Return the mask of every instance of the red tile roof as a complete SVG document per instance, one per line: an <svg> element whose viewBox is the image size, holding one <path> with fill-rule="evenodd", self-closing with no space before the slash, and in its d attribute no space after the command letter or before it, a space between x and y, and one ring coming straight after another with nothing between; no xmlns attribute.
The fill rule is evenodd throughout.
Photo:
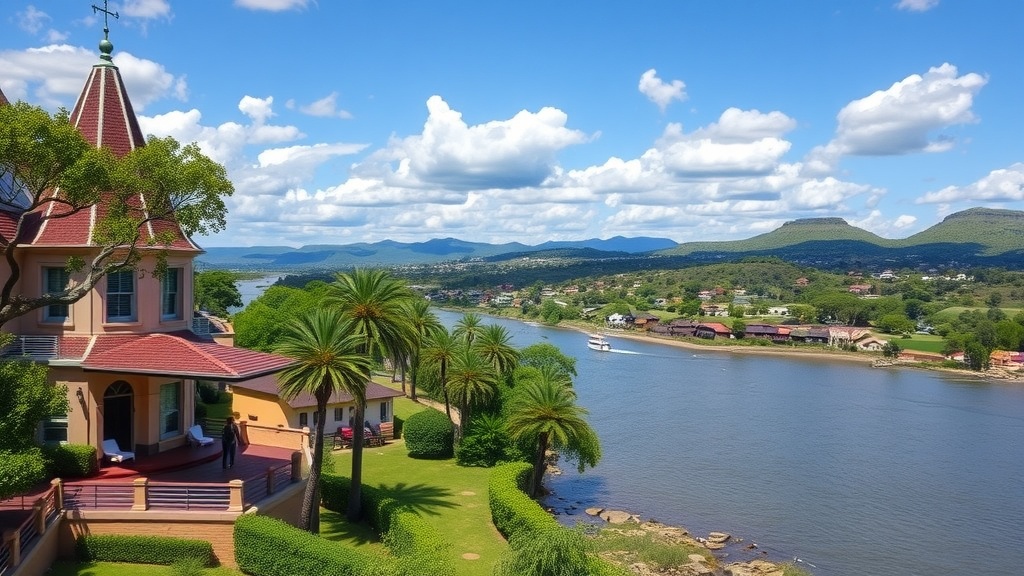
<svg viewBox="0 0 1024 576"><path fill-rule="evenodd" d="M123 157L133 150L146 144L143 135L117 67L105 62L95 65L71 114L71 123L76 126L85 138L96 147L108 147L117 157Z"/></svg>
<svg viewBox="0 0 1024 576"><path fill-rule="evenodd" d="M82 364L84 370L126 373L161 375L234 381L241 380L278 372L292 363L292 358L218 344L201 338L187 331L182 332L123 335L102 335L96 337Z"/></svg>
<svg viewBox="0 0 1024 576"><path fill-rule="evenodd" d="M145 140L118 68L107 60L94 65L69 119L79 130L87 141L98 147L106 147L120 158L145 145ZM46 215L37 228L31 243L38 246L80 247L93 246L94 223L106 215L106 203L102 199L97 205L64 216L60 211L67 209L63 204L45 203L42 208ZM203 251L187 237L173 220L153 221L142 229L139 245L144 247L160 233L172 232L168 249L195 252ZM140 196L131 204L141 217L146 211L145 198ZM61 193L58 189L50 193L56 196ZM163 244L159 242L153 246L163 248ZM0 233L5 231L0 225Z"/></svg>
<svg viewBox="0 0 1024 576"><path fill-rule="evenodd" d="M5 95L3 93L1 89L0 92L0 105L8 105L9 101Z"/></svg>
<svg viewBox="0 0 1024 576"><path fill-rule="evenodd" d="M279 396L279 389L277 383L264 380L233 383L232 389L241 388L275 396ZM403 396L403 393L371 381L367 385L366 396L367 400L376 400ZM301 394L295 398L287 401L288 406L296 409L300 408L315 407L317 403L315 397L310 394ZM353 402L353 398L350 394L343 392L335 392L329 399L328 404L341 404Z"/></svg>

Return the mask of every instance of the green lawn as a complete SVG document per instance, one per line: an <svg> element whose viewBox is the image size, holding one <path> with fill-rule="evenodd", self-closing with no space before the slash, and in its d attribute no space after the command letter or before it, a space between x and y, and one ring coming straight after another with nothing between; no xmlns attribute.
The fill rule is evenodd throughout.
<svg viewBox="0 0 1024 576"><path fill-rule="evenodd" d="M970 310L978 310L984 314L988 309L986 306L980 305L981 306L965 307L959 306L949 307L937 312L931 316L932 325L935 325L956 320L960 313ZM1000 309L1008 318L1012 318L1017 314L1024 311L1024 308L1017 308L1001 307Z"/></svg>
<svg viewBox="0 0 1024 576"><path fill-rule="evenodd" d="M889 335L881 335L879 336L892 341L899 345L902 349L925 352L936 353L940 353L944 350L945 343L941 336L929 334L913 334L911 338L905 338Z"/></svg>
<svg viewBox="0 0 1024 576"><path fill-rule="evenodd" d="M453 543L457 573L462 576L486 576L491 574L492 566L507 548L507 544L491 523L487 486L490 469L459 467L454 460L423 460L409 458L403 442L397 441L382 447L363 449L363 483L392 493L394 497L407 503ZM376 546L375 537L363 527L349 525L342 516L324 510L321 519L321 531L325 536L356 546ZM403 397L395 399L395 415L403 420L427 407ZM351 451L334 452L335 467L340 475L348 476L351 468ZM383 384L400 390L400 384L376 379Z"/></svg>

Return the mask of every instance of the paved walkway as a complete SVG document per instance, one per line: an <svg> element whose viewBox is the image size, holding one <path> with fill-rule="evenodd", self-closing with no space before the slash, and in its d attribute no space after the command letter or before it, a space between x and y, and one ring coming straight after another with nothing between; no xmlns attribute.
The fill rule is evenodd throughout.
<svg viewBox="0 0 1024 576"><path fill-rule="evenodd" d="M417 397L416 402L435 409L443 413L445 412L445 407L443 402L437 402L425 397ZM461 426L461 418L457 408L453 406L451 408L451 418L454 424Z"/></svg>

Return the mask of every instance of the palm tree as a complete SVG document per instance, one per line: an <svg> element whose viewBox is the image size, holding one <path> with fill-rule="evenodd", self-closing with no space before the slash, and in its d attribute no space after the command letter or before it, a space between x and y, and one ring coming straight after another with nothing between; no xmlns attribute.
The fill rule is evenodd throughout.
<svg viewBox="0 0 1024 576"><path fill-rule="evenodd" d="M417 373L421 363L422 350L425 344L425 339L431 334L442 328L440 321L430 308L430 302L424 298L411 300L407 308L407 314L417 337L414 342L409 359L409 369L411 376L409 395L412 400L417 400Z"/></svg>
<svg viewBox="0 0 1024 576"><path fill-rule="evenodd" d="M482 320L480 316L474 313L464 313L461 319L455 324L454 337L463 339L468 345L472 345L476 337L480 335L483 331Z"/></svg>
<svg viewBox="0 0 1024 576"><path fill-rule="evenodd" d="M457 430L460 439L462 430L469 426L472 408L476 405L487 403L494 398L498 390L497 385L498 377L492 365L472 348L463 346L456 355L448 376L447 387L451 395L459 405L460 424Z"/></svg>
<svg viewBox="0 0 1024 576"><path fill-rule="evenodd" d="M519 357L519 351L510 344L511 337L506 328L495 324L489 324L483 328L482 332L474 342L474 346L483 357L494 366L500 375L509 374L517 365Z"/></svg>
<svg viewBox="0 0 1024 576"><path fill-rule="evenodd" d="M527 440L534 446L534 467L530 490L531 496L535 496L540 492L545 466L545 459L548 448L553 448L569 460L576 460L580 473L587 466L594 467L601 456L597 435L584 418L588 411L575 403L575 393L561 378L551 377L558 373L550 370L539 370L536 377L516 385L516 394L510 404L507 429L515 441Z"/></svg>
<svg viewBox="0 0 1024 576"><path fill-rule="evenodd" d="M315 534L319 532L319 486L324 454L323 439L327 408L330 398L341 390L352 396L357 406L365 402L366 384L370 376L371 360L359 351L363 340L354 332L350 322L346 322L336 310L318 309L296 318L287 324L285 333L276 348L276 352L296 359L296 363L282 372L279 378L281 397L291 399L303 394L311 394L316 400L316 410L313 459L300 513L300 528Z"/></svg>
<svg viewBox="0 0 1024 576"><path fill-rule="evenodd" d="M406 304L413 296L407 285L383 270L357 270L351 273L339 274L330 286L330 295L328 302L338 306L343 317L352 321L353 331L362 339L360 350L372 360L390 359L396 363L406 358L414 340L414 331L406 313ZM350 521L358 521L361 511L361 481L365 410L365 400L356 403L355 420L353 428L353 442L351 483L347 516Z"/></svg>
<svg viewBox="0 0 1024 576"><path fill-rule="evenodd" d="M449 394L447 386L447 367L454 362L461 344L446 328L442 327L426 338L422 352L422 360L438 366L439 372L439 379L445 406L446 414L451 421L451 414Z"/></svg>

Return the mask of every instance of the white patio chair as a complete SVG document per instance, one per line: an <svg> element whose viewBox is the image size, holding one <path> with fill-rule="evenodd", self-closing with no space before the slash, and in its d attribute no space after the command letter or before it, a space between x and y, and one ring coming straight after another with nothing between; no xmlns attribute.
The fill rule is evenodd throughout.
<svg viewBox="0 0 1024 576"><path fill-rule="evenodd" d="M103 456L113 462L123 462L136 459L134 452L124 451L120 449L116 439L105 439L102 444Z"/></svg>
<svg viewBox="0 0 1024 576"><path fill-rule="evenodd" d="M190 444L198 447L210 445L214 443L214 438L205 436L200 425L196 424L191 427L188 431L188 437Z"/></svg>

